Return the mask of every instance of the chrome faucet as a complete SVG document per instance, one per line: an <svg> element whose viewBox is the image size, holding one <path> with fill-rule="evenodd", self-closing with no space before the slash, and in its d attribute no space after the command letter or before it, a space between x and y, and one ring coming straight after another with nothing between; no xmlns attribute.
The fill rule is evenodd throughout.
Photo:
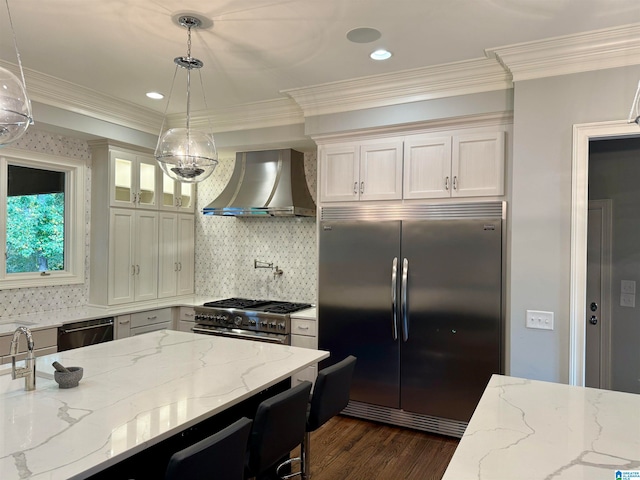
<svg viewBox="0 0 640 480"><path fill-rule="evenodd" d="M34 353L34 343L31 331L27 327L21 326L15 330L10 346L10 354L12 358L12 379L25 378L25 390L28 391L35 390L36 386L36 365ZM19 338L21 334L24 334L26 338L28 352L25 361L25 367L21 368L16 368L16 357L18 353Z"/></svg>

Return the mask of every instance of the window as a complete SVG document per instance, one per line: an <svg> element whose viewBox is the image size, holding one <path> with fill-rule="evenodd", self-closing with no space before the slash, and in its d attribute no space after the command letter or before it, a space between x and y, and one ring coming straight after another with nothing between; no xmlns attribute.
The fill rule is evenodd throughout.
<svg viewBox="0 0 640 480"><path fill-rule="evenodd" d="M85 226L84 185L84 166L81 161L12 149L3 149L0 154L0 215L4 221L0 225L0 241L4 248L5 255L0 257L0 289L11 288L84 283Z"/></svg>

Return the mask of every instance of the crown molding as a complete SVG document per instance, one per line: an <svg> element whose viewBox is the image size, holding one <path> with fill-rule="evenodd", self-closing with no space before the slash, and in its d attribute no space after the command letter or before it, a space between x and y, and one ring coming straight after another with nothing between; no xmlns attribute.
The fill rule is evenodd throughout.
<svg viewBox="0 0 640 480"><path fill-rule="evenodd" d="M394 105L453 96L507 89L512 87L511 78L496 59L481 58L477 59L427 67L311 86L280 91L292 97L303 110L305 117Z"/></svg>
<svg viewBox="0 0 640 480"><path fill-rule="evenodd" d="M226 107L209 109L205 112L196 112L191 115L191 123L194 127L205 128L214 132L224 132L283 126L304 123L304 118L301 108L290 98L281 98ZM173 114L167 116L167 122L172 127L183 126L186 119L184 114Z"/></svg>
<svg viewBox="0 0 640 480"><path fill-rule="evenodd" d="M640 64L640 23L592 31L506 46L484 50L488 57L498 59L512 75L514 81L518 81L635 65Z"/></svg>
<svg viewBox="0 0 640 480"><path fill-rule="evenodd" d="M119 125L148 133L156 134L159 130L162 120L162 115L146 108L131 104L88 88L48 75L32 70L24 68L25 81L29 98L33 101ZM10 71L20 78L19 70L16 65L0 60L0 66Z"/></svg>

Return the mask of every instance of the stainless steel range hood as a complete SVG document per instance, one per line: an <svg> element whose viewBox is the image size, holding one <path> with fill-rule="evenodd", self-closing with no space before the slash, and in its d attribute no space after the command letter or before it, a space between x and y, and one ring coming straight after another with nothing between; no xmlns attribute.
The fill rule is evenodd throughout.
<svg viewBox="0 0 640 480"><path fill-rule="evenodd" d="M204 215L247 216L315 216L316 206L309 192L304 172L304 159L302 153L291 149L275 150L237 153L235 167L228 185L216 199L203 209Z"/></svg>

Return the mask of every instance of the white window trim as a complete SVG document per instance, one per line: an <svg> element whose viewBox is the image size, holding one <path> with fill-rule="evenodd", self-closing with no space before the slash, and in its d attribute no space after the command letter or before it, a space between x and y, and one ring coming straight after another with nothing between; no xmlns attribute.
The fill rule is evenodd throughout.
<svg viewBox="0 0 640 480"><path fill-rule="evenodd" d="M29 167L49 169L55 171L65 172L65 194L71 200L66 203L65 214L65 271L47 271L47 275L43 275L39 272L22 273L6 275L6 259L4 254L0 255L0 290L15 288L21 288L77 284L85 283L85 244L86 232L85 209L85 162L82 160L7 147L3 147L0 153L0 176L3 180L0 185L0 237L4 248L6 240L6 207L8 164L15 164Z"/></svg>

